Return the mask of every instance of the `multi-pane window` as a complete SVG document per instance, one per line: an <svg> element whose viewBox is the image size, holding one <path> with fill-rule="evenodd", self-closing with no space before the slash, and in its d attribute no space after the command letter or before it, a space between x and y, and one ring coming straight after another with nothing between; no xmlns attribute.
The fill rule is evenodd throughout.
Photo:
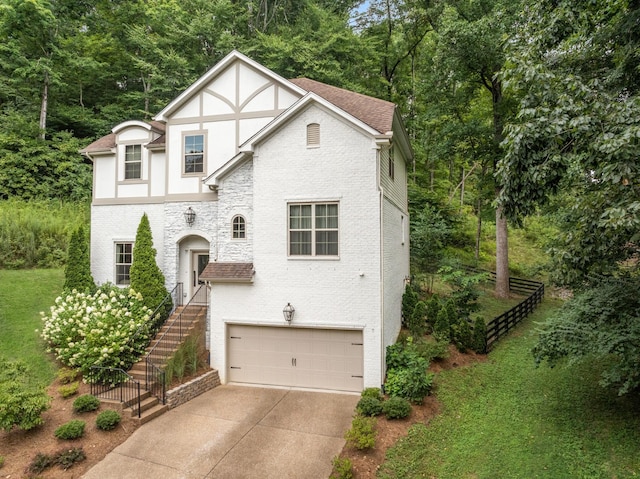
<svg viewBox="0 0 640 479"><path fill-rule="evenodd" d="M338 203L316 203L312 204L289 204L289 255L294 256L338 256Z"/></svg>
<svg viewBox="0 0 640 479"><path fill-rule="evenodd" d="M232 224L232 239L246 239L246 222L243 216L238 215L233 217Z"/></svg>
<svg viewBox="0 0 640 479"><path fill-rule="evenodd" d="M184 137L184 174L197 173L202 173L204 170L204 135L199 134L197 135L189 135Z"/></svg>
<svg viewBox="0 0 640 479"><path fill-rule="evenodd" d="M141 167L142 163L141 154L141 145L126 145L125 150L125 179L141 179Z"/></svg>
<svg viewBox="0 0 640 479"><path fill-rule="evenodd" d="M126 285L130 284L130 270L132 262L132 257L133 243L123 243L115 243L116 250L115 253L115 283L118 285Z"/></svg>

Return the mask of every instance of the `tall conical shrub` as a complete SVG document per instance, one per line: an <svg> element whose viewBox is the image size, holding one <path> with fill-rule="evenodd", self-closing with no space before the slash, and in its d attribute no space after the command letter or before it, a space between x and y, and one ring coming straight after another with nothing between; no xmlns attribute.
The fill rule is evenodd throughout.
<svg viewBox="0 0 640 479"><path fill-rule="evenodd" d="M142 295L144 304L152 311L156 309L168 293L165 287L165 278L156 261L156 250L153 246L153 242L151 230L148 218L145 212L142 217L137 230L135 242L133 250L133 259L130 271L130 287ZM167 309L170 310L171 306L170 304Z"/></svg>
<svg viewBox="0 0 640 479"><path fill-rule="evenodd" d="M66 291L71 291L74 289L80 292L92 292L96 289L94 280L91 273L90 266L90 260L88 238L85 232L84 226L81 224L72 234L69 244L67 262L65 269L65 282L62 288Z"/></svg>

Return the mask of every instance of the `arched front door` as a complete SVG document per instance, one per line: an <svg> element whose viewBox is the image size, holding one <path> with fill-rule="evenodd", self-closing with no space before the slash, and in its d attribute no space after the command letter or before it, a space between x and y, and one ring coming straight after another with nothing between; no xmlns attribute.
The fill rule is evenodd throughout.
<svg viewBox="0 0 640 479"><path fill-rule="evenodd" d="M205 238L195 235L191 235L182 239L178 246L179 250L178 281L183 283L183 290L185 303L191 299L198 289L202 282L199 277L209 261L209 243ZM202 294L202 298L195 298L196 301L203 304L206 303L206 294Z"/></svg>

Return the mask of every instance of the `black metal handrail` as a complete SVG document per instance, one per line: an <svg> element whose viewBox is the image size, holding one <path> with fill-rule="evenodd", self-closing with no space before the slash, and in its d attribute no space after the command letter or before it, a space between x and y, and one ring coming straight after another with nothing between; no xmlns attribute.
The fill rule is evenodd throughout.
<svg viewBox="0 0 640 479"><path fill-rule="evenodd" d="M168 293L150 315L150 322L141 325L131 338L130 342L132 345L138 337L143 334L147 334L149 338L154 337L167 319L171 316L177 307L182 305L183 293L183 283L177 283L175 287ZM167 308L168 303L171 302L171 307Z"/></svg>
<svg viewBox="0 0 640 479"><path fill-rule="evenodd" d="M90 393L98 398L116 401L123 403L125 407L131 407L139 419L141 415L141 384L125 371L118 368L91 366L88 381L90 384Z"/></svg>
<svg viewBox="0 0 640 479"><path fill-rule="evenodd" d="M191 320L187 320L185 312L193 305L201 305L206 306L208 301L208 287L205 285L200 285L198 289L184 307L182 311L167 325L165 331L150 349L145 357L146 369L146 385L149 390L165 404L166 402L166 376L163 368L166 362L175 351L176 344L182 342L188 330L187 325L191 325Z"/></svg>

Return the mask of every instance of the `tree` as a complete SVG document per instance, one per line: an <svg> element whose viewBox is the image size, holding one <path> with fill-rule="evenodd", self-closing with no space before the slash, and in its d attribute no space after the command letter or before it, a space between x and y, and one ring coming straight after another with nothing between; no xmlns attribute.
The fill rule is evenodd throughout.
<svg viewBox="0 0 640 479"><path fill-rule="evenodd" d="M142 295L145 306L153 312L159 306L168 293L165 284L165 278L156 261L156 251L153 245L153 240L149 220L145 212L142 217L137 230L133 251L133 259L130 271L130 284L131 288ZM167 311L171 309L171 305L168 305Z"/></svg>
<svg viewBox="0 0 640 479"><path fill-rule="evenodd" d="M67 263L65 269L65 282L63 288L66 291L76 290L80 292L93 292L95 289L95 283L91 273L88 239L83 225L80 225L72 234L69 245Z"/></svg>
<svg viewBox="0 0 640 479"><path fill-rule="evenodd" d="M640 142L640 77L637 66L640 55L640 36L635 26L640 18L640 6L637 2L596 0L578 9L573 2L544 0L531 5L522 21L522 32L512 40L505 78L508 87L520 100L517 116L507 129L506 152L498 171L504 185L500 201L509 216L518 221L550 202L559 190L567 203L559 212L563 221L563 231L553 249L555 281L576 288L576 297L557 316L548 319L535 350L537 360L548 359L552 365L564 357L574 360L590 357L614 362L604 372L603 385L617 385L621 394L640 386L638 375L640 360L640 319L634 294L637 290L638 259L640 235Z"/></svg>

